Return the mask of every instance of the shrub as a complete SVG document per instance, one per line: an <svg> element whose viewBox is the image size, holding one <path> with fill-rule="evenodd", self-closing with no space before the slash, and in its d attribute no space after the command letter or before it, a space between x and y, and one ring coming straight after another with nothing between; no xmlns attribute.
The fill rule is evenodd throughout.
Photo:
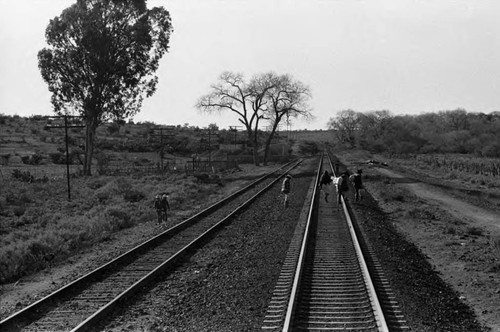
<svg viewBox="0 0 500 332"><path fill-rule="evenodd" d="M410 217L414 218L427 219L432 219L432 220L436 219L435 215L431 212L425 209L421 208L415 208L408 211L407 210L407 215Z"/></svg>
<svg viewBox="0 0 500 332"><path fill-rule="evenodd" d="M38 208L31 208L26 211L21 218L21 219L22 224L38 224L41 226L45 226L47 223L47 217L42 209Z"/></svg>
<svg viewBox="0 0 500 332"><path fill-rule="evenodd" d="M317 154L320 150L317 142L311 141L301 141L299 145L299 151L301 154L312 155Z"/></svg>
<svg viewBox="0 0 500 332"><path fill-rule="evenodd" d="M129 191L132 189L132 185L131 184L127 179L123 178L117 178L114 182L115 189L117 193L124 193Z"/></svg>
<svg viewBox="0 0 500 332"><path fill-rule="evenodd" d="M30 156L25 156L21 157L21 159L24 164L33 165L38 165L42 162L43 158L42 155L38 154L34 154Z"/></svg>
<svg viewBox="0 0 500 332"><path fill-rule="evenodd" d="M477 227L468 227L466 231L467 234L475 236L479 236L483 235L483 230L481 228Z"/></svg>
<svg viewBox="0 0 500 332"><path fill-rule="evenodd" d="M445 246L460 246L461 244L460 242L456 241L447 241L446 243L445 241Z"/></svg>
<svg viewBox="0 0 500 332"><path fill-rule="evenodd" d="M106 218L109 218L109 221L108 221L111 226L111 231L114 230L118 230L123 229L129 227L133 225L133 223L128 213L121 209L115 207L111 207L106 210L105 215L106 213Z"/></svg>
<svg viewBox="0 0 500 332"><path fill-rule="evenodd" d="M145 194L135 189L133 189L126 191L123 195L123 197L125 201L135 203L133 202L138 202L145 198Z"/></svg>
<svg viewBox="0 0 500 332"><path fill-rule="evenodd" d="M120 130L120 124L116 122L114 122L110 124L109 125L107 128L109 134L111 135L118 134Z"/></svg>
<svg viewBox="0 0 500 332"><path fill-rule="evenodd" d="M60 152L55 152L57 153L50 153L49 156L50 158L54 164L66 164L66 159L65 154Z"/></svg>
<svg viewBox="0 0 500 332"><path fill-rule="evenodd" d="M111 192L107 191L97 191L94 195L98 202L102 204L108 201L111 196Z"/></svg>
<svg viewBox="0 0 500 332"><path fill-rule="evenodd" d="M457 235L458 232L456 228L451 226L447 226L444 232L446 234L454 235Z"/></svg>
<svg viewBox="0 0 500 332"><path fill-rule="evenodd" d="M13 208L13 212L15 216L19 217L23 216L26 211L26 207L22 205L20 206L16 206Z"/></svg>
<svg viewBox="0 0 500 332"><path fill-rule="evenodd" d="M495 236L490 239L490 244L495 251L500 255L500 236Z"/></svg>

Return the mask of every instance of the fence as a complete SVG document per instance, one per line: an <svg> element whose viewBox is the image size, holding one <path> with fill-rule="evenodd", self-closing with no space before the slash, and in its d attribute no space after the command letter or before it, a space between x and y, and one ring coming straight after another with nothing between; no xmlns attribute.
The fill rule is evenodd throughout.
<svg viewBox="0 0 500 332"><path fill-rule="evenodd" d="M0 166L0 179L5 180L12 179L15 172L19 171L23 173L28 174L35 179L41 179L45 178L53 180L56 179L60 179L66 177L66 165L45 165L27 166L21 165L19 166ZM77 175L82 173L83 169L81 165L70 165L70 175Z"/></svg>
<svg viewBox="0 0 500 332"><path fill-rule="evenodd" d="M465 157L446 155L420 155L415 158L419 161L423 162L432 167L442 168L451 171L456 171L474 174L478 174L495 177L500 176L500 160L498 159Z"/></svg>
<svg viewBox="0 0 500 332"><path fill-rule="evenodd" d="M253 155L228 155L227 160L216 160L212 161L204 160L189 160L181 162L164 162L163 169L158 165L110 165L98 167L94 167L94 174L103 175L113 175L148 174L158 174L180 172L185 172L189 174L196 173L213 173L233 168L237 168L240 163L253 163ZM66 165L20 165L18 166L0 166L0 181L12 179L14 173L19 171L32 176L34 180L41 179L45 179L52 180L66 178ZM80 175L83 171L82 165L70 165L70 175ZM269 156L268 162L285 162L289 160L289 156Z"/></svg>
<svg viewBox="0 0 500 332"><path fill-rule="evenodd" d="M184 169L186 173L212 173L238 167L238 163L236 160L216 161L198 160L194 160L186 162Z"/></svg>
<svg viewBox="0 0 500 332"><path fill-rule="evenodd" d="M389 158L393 158L407 160L413 160L427 165L433 168L438 168L450 171L455 171L472 174L478 174L486 176L496 177L500 176L500 158L481 158L464 155L448 154L450 155L442 154L424 154L422 155L390 155Z"/></svg>

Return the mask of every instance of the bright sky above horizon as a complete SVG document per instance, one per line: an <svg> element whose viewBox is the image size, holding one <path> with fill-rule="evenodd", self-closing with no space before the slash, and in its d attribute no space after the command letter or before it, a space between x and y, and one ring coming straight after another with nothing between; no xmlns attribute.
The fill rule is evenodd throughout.
<svg viewBox="0 0 500 332"><path fill-rule="evenodd" d="M384 109L396 114L415 114L463 108L470 112L500 111L500 2L495 0L313 0L148 0L148 7L163 6L170 12L174 28L169 51L163 58L158 71L159 81L155 95L145 101L141 112L134 117L134 121L151 121L161 124L208 126L211 122L223 127L239 124L236 116L231 112L209 115L203 114L194 107L199 97L209 92L209 88L225 70L243 73L248 78L257 73L273 71L279 74L288 74L310 86L313 96L311 103L315 120L308 122L294 120L292 129L326 129L327 120L345 108L361 112ZM0 113L25 116L37 114L52 115L49 91L39 72L36 53L46 46L44 34L48 22L76 0L0 0Z"/></svg>

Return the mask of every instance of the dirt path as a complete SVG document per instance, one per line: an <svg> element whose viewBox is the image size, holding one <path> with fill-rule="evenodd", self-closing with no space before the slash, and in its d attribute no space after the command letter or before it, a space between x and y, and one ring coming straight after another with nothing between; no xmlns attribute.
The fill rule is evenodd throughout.
<svg viewBox="0 0 500 332"><path fill-rule="evenodd" d="M413 180L386 168L373 168L368 171L372 174L378 173L386 180L366 181L367 188L373 196L377 198L382 209L391 215L397 228L423 251L429 257L429 261L441 275L443 279L459 293L459 297L473 309L480 322L491 328L491 331L500 332L500 263L498 250L494 245L500 241L500 215L462 200L453 197L444 190L434 186ZM397 197L396 193L402 197Z"/></svg>
<svg viewBox="0 0 500 332"><path fill-rule="evenodd" d="M500 232L500 215L491 212L450 196L443 191L435 187L417 182L409 182L401 181L400 185L412 191L417 196L431 203L434 203L445 209L457 218L467 218L476 225L487 228L490 232ZM405 177L390 170L385 168L373 168L378 172L390 178L397 179L406 179Z"/></svg>

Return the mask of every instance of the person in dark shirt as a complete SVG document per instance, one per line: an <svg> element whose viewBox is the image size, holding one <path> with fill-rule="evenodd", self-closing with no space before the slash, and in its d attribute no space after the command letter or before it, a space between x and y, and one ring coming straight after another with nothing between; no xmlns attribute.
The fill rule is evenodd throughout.
<svg viewBox="0 0 500 332"><path fill-rule="evenodd" d="M166 193L160 193L155 196L154 205L155 208L157 213L158 222L159 226L163 221L167 222L167 211L171 209L170 208L168 200L168 194Z"/></svg>
<svg viewBox="0 0 500 332"><path fill-rule="evenodd" d="M330 194L330 185L331 185L333 181L332 177L326 169L320 180L319 186L320 190L324 190L325 202L328 202L328 197Z"/></svg>
<svg viewBox="0 0 500 332"><path fill-rule="evenodd" d="M350 182L352 183L355 190L355 201L360 201L362 198L361 192L363 188L362 179L362 170L358 169L356 172L349 177Z"/></svg>

